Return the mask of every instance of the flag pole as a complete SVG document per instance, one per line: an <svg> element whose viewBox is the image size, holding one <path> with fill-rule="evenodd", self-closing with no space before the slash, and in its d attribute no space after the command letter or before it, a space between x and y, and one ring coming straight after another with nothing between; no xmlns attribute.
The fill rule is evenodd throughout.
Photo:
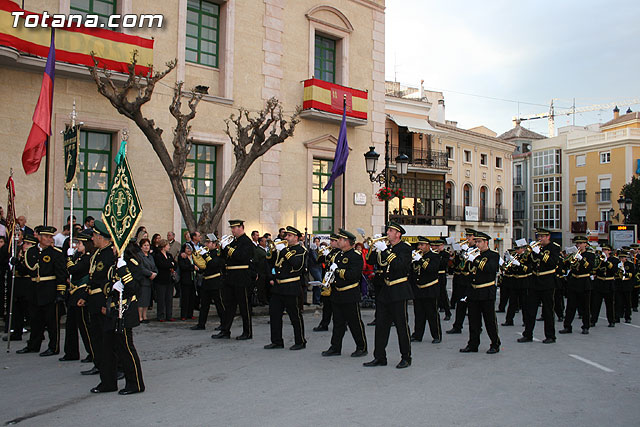
<svg viewBox="0 0 640 427"><path fill-rule="evenodd" d="M12 270L12 276L10 296L9 307L9 312L7 329L8 333L7 338L7 353L9 353L12 333L11 331L13 314L13 307L15 284L15 278L16 264L14 264ZM12 220L13 232L12 234L13 244L11 245L12 257L15 261L17 257L18 233L18 226L15 220L15 206L13 202L11 212L6 212L13 216ZM9 196L9 200L13 199L12 195L13 190L13 186L8 186ZM10 180L13 175L13 168L10 168Z"/></svg>
<svg viewBox="0 0 640 427"><path fill-rule="evenodd" d="M49 180L49 155L50 151L49 148L50 138L51 137L47 136L46 141L45 167L44 188L44 199L43 224L48 226L48 202Z"/></svg>
<svg viewBox="0 0 640 427"><path fill-rule="evenodd" d="M342 177L343 182L342 201L342 220L343 226L346 230L347 227L346 220L346 166ZM346 94L344 94L343 97L343 112L347 113L346 112ZM346 127L345 129L345 134L346 132Z"/></svg>

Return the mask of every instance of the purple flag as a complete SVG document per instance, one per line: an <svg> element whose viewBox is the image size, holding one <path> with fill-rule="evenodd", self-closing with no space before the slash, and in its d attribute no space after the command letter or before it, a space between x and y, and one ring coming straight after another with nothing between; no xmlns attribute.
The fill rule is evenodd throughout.
<svg viewBox="0 0 640 427"><path fill-rule="evenodd" d="M343 103L343 115L333 164L332 173L327 184L323 189L323 192L331 188L336 178L345 173L347 160L349 153L349 148L347 140L346 113L346 99Z"/></svg>

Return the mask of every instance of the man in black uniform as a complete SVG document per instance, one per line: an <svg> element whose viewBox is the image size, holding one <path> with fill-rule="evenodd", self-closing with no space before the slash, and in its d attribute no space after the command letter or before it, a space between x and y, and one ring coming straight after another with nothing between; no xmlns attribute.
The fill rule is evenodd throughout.
<svg viewBox="0 0 640 427"><path fill-rule="evenodd" d="M35 287L36 283L32 281L28 269L25 264L25 253L31 247L38 244L38 240L32 235L26 235L23 239L22 245L17 252L18 254L17 259L11 259L12 267L15 271L15 281L13 289L13 293L14 303L12 320L10 338L13 341L21 341L25 322L25 317L29 317L30 307L36 307L35 296ZM9 279L11 280L12 271L9 271Z"/></svg>
<svg viewBox="0 0 640 427"><path fill-rule="evenodd" d="M243 322L243 333L235 339L240 340L247 340L252 339L252 325L250 301L251 291L255 282L255 278L251 266L255 248L251 240L244 232L244 220L230 220L229 223L234 240L230 243L222 242L222 255L226 262L225 284L223 291L223 301L225 308L225 319L218 334L212 336L212 338L229 338L237 307L239 306Z"/></svg>
<svg viewBox="0 0 640 427"><path fill-rule="evenodd" d="M439 281L439 295L438 304L441 310L444 310L445 314L444 320L447 321L451 319L451 311L449 305L448 293L446 289L447 281L447 271L451 254L444 248L445 241L441 239L438 239L432 242L432 245L435 250L441 257L438 273Z"/></svg>
<svg viewBox="0 0 640 427"><path fill-rule="evenodd" d="M321 292L322 312L322 318L318 326L314 327L312 331L328 331L328 327L332 317L331 296L331 286L322 288ZM324 265L322 273L324 278L330 265L333 264L336 256L341 253L340 249L337 246L338 238L338 234L331 233L330 238L330 252L326 255L320 254L318 258L318 262Z"/></svg>
<svg viewBox="0 0 640 427"><path fill-rule="evenodd" d="M591 274L595 266L595 254L586 250L588 243L587 237L581 236L576 236L573 240L579 251L572 256L565 264L570 263L570 273L567 286L567 303L564 322L564 328L558 332L562 334L572 333L572 324L577 308L582 314L582 334L588 334L590 325L590 314Z"/></svg>
<svg viewBox="0 0 640 427"><path fill-rule="evenodd" d="M438 312L437 304L439 296L439 280L438 273L441 258L435 253L431 251L430 240L420 235L417 239L417 251L412 254L413 261L412 265L414 274L412 275L414 316L414 331L411 337L411 341L421 342L424 334L426 323L428 321L433 343L440 343L442 338L440 319Z"/></svg>
<svg viewBox="0 0 640 427"><path fill-rule="evenodd" d="M452 300L455 299L455 319L452 328L445 333L450 334L461 334L463 327L463 323L467 313L467 298L471 283L470 271L471 263L468 263L463 255L468 250L473 250L475 246L474 236L476 231L467 227L465 230L467 242L453 258L453 283Z"/></svg>
<svg viewBox="0 0 640 427"><path fill-rule="evenodd" d="M300 243L303 233L291 226L286 226L285 239L289 244L278 252L275 263L275 278L270 281L271 289L271 297L269 306L271 337L271 343L264 346L265 349L285 348L282 333L282 319L285 308L293 327L295 342L289 350L299 350L306 347L306 341L304 335L304 324L297 300L301 292L306 261L307 251Z"/></svg>
<svg viewBox="0 0 640 427"><path fill-rule="evenodd" d="M495 311L496 289L496 277L499 266L500 255L489 249L490 236L478 231L474 238L479 255L472 254L468 256L472 265L470 270L472 281L468 296L469 338L467 346L459 351L464 353L471 352L477 352L480 342L480 335L482 318L488 334L491 340L491 344L487 354L494 354L500 351L500 342Z"/></svg>
<svg viewBox="0 0 640 427"><path fill-rule="evenodd" d="M607 320L609 327L615 327L615 322L614 305L613 301L614 295L614 284L618 270L619 259L611 254L612 247L608 244L602 244L602 253L599 265L594 272L596 276L594 286L592 291L590 327L595 327L599 318L602 303L604 299Z"/></svg>
<svg viewBox="0 0 640 427"><path fill-rule="evenodd" d="M525 325L528 314L527 307L533 271L533 266L529 254L526 250L526 245L521 246L517 246L510 265L506 267L505 276L509 273L511 282L511 290L508 308L503 326L513 326L515 314L519 306L521 310L523 322Z"/></svg>
<svg viewBox="0 0 640 427"><path fill-rule="evenodd" d="M387 226L386 233L391 247L383 248L378 244L385 244L381 241L376 243L378 251L378 267L384 268L385 274L385 284L382 288L378 299L378 317L375 329L375 338L374 359L363 366L383 366L387 364L386 351L392 322L395 323L401 355L401 360L395 368L405 368L411 365L411 355L410 334L407 316L407 301L413 297L409 276L411 272L412 253L410 245L401 239L405 231L402 226L391 221Z"/></svg>
<svg viewBox="0 0 640 427"><path fill-rule="evenodd" d="M340 229L338 233L338 246L341 251L329 268L334 274L334 279L331 285L331 301L333 312L333 329L330 348L322 353L323 356L336 356L341 354L342 341L348 325L357 348L350 356L355 357L360 357L367 354L367 342L363 323L361 317L359 304L361 299L361 281L364 262L362 254L354 249L356 236L346 230Z"/></svg>
<svg viewBox="0 0 640 427"><path fill-rule="evenodd" d="M525 318L525 328L521 338L516 341L521 342L533 342L533 332L537 316L538 307L542 302L542 315L544 322L545 338L542 342L547 344L556 342L553 307L554 301L554 294L556 286L556 268L560 262L560 246L556 243L550 241L550 231L539 227L536 231L536 235L540 243L526 250L532 250L530 254L534 269L533 284L529 295L530 297L526 308L529 312Z"/></svg>
<svg viewBox="0 0 640 427"><path fill-rule="evenodd" d="M48 356L59 354L60 348L60 303L64 302L67 284L67 271L65 266L66 262L61 249L53 246L53 239L56 229L50 226L38 226L35 230L39 237L39 244L30 248L26 251L24 264L27 270L23 272L28 274L35 285L35 305L32 305L30 316L31 322L31 332L27 347L16 352L20 354L39 351L46 326L49 337L48 348L39 356Z"/></svg>
<svg viewBox="0 0 640 427"><path fill-rule="evenodd" d="M206 264L202 277L202 284L200 288L200 306L198 323L190 328L192 330L204 330L207 321L211 303L213 301L222 325L225 318L225 306L222 297L222 291L224 286L223 277L223 273L225 265L225 261L221 254L216 236L212 233L205 236L205 247L198 250Z"/></svg>
<svg viewBox="0 0 640 427"><path fill-rule="evenodd" d="M631 322L631 292L632 292L635 273L634 267L632 262L628 260L628 251L620 250L619 255L620 261L618 274L615 283L615 300L614 304L615 310L615 319L616 323L619 323L621 317L624 316L626 324Z"/></svg>

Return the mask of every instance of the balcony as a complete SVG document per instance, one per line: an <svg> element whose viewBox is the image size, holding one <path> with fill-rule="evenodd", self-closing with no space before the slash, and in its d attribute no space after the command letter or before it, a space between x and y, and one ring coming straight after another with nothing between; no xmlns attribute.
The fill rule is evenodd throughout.
<svg viewBox="0 0 640 427"><path fill-rule="evenodd" d="M492 222L501 224L505 224L509 222L509 214L507 209L497 208L483 208L485 209L477 208L478 216L465 216L465 207L456 205L445 205L445 219L452 221L483 222Z"/></svg>
<svg viewBox="0 0 640 427"><path fill-rule="evenodd" d="M367 124L368 98L368 92L312 78L304 81L303 109L299 117L310 119L336 123L340 123L342 119L343 107L343 100L346 99L346 121L348 126L359 126Z"/></svg>
<svg viewBox="0 0 640 427"><path fill-rule="evenodd" d="M448 156L446 152L433 150L413 149L400 148L397 146L391 146L390 160L393 164L397 155L404 154L409 157L409 166L412 166L445 171L449 171L448 160Z"/></svg>
<svg viewBox="0 0 640 427"><path fill-rule="evenodd" d="M438 225L443 224L445 217L443 216L421 215L398 215L390 214L388 220L396 222L402 225Z"/></svg>
<svg viewBox="0 0 640 427"><path fill-rule="evenodd" d="M572 221L571 224L571 233L576 233L580 234L582 233L586 233L587 229L587 222L585 221Z"/></svg>
<svg viewBox="0 0 640 427"><path fill-rule="evenodd" d="M601 189L601 191L596 192L596 197L597 203L602 203L606 204L607 203L611 203L611 190L609 189Z"/></svg>
<svg viewBox="0 0 640 427"><path fill-rule="evenodd" d="M580 190L576 193L572 194L573 204L576 205L582 205L586 204L586 191L584 190Z"/></svg>

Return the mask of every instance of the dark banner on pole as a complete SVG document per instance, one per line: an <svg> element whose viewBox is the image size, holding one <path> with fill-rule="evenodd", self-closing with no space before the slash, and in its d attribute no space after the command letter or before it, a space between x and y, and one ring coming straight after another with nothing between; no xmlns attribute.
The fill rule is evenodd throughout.
<svg viewBox="0 0 640 427"><path fill-rule="evenodd" d="M6 217L6 226L8 242L8 252L11 253L11 249L13 244L15 229L16 220L15 211L15 189L14 182L11 175L5 187L8 189L8 199Z"/></svg>
<svg viewBox="0 0 640 427"><path fill-rule="evenodd" d="M112 237L119 254L123 251L133 234L142 214L142 206L135 187L130 169L126 157L123 157L118 164L113 178L111 187L105 201L105 205L103 209L102 218Z"/></svg>
<svg viewBox="0 0 640 427"><path fill-rule="evenodd" d="M78 165L78 126L67 127L64 133L64 139L65 169L65 189L69 192L76 181L76 177Z"/></svg>

